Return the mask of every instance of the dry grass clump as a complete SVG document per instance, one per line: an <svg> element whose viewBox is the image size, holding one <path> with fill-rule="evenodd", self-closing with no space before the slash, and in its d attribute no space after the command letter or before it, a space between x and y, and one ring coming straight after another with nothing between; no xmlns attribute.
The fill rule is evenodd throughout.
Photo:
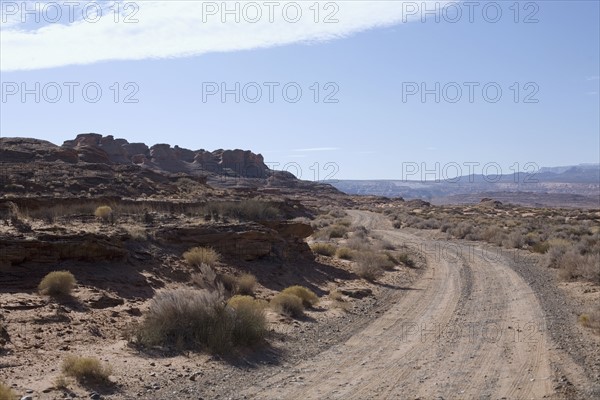
<svg viewBox="0 0 600 400"><path fill-rule="evenodd" d="M253 274L246 273L239 276L236 280L236 293L244 295L250 295L254 294L254 291L257 283L257 279Z"/></svg>
<svg viewBox="0 0 600 400"><path fill-rule="evenodd" d="M235 311L235 319L231 334L233 343L248 346L260 342L265 336L267 329L267 322L265 312L266 302L252 298L251 296L241 295L235 295L226 304Z"/></svg>
<svg viewBox="0 0 600 400"><path fill-rule="evenodd" d="M39 292L42 294L53 296L62 296L70 294L76 284L75 278L71 272L67 271L54 271L47 274L42 280L38 286Z"/></svg>
<svg viewBox="0 0 600 400"><path fill-rule="evenodd" d="M503 241L503 243L504 247L509 249L511 248L515 248L519 249L522 248L525 243L525 240L523 236L520 232L514 231L513 230Z"/></svg>
<svg viewBox="0 0 600 400"><path fill-rule="evenodd" d="M270 305L276 312L297 318L304 315L304 308L302 299L297 296L293 294L279 292L270 300Z"/></svg>
<svg viewBox="0 0 600 400"><path fill-rule="evenodd" d="M583 326L592 330L596 334L600 335L600 309L596 308L586 313L582 313L579 317L579 323Z"/></svg>
<svg viewBox="0 0 600 400"><path fill-rule="evenodd" d="M303 286L295 285L284 289L281 293L294 295L300 298L304 307L307 308L311 307L318 303L319 299L315 293L309 289Z"/></svg>
<svg viewBox="0 0 600 400"><path fill-rule="evenodd" d="M342 223L338 223L334 225L327 228L327 232L328 236L330 239L337 238L342 238L347 234L349 230L347 225Z"/></svg>
<svg viewBox="0 0 600 400"><path fill-rule="evenodd" d="M414 260L412 259L408 253L401 253L397 258L398 261L411 268L415 268L416 264Z"/></svg>
<svg viewBox="0 0 600 400"><path fill-rule="evenodd" d="M347 247L341 247L337 249L336 253L336 257L342 259L348 260L352 260L355 256L355 251Z"/></svg>
<svg viewBox="0 0 600 400"><path fill-rule="evenodd" d="M339 308L345 311L348 311L350 307L349 303L345 301L343 294L340 291L336 290L331 290L328 296L331 301L332 301L332 305L337 308Z"/></svg>
<svg viewBox="0 0 600 400"><path fill-rule="evenodd" d="M209 247L194 247L189 250L183 254L184 258L190 266L199 267L203 264L205 264L209 266L213 266L219 262L221 258L221 256L218 252L213 249Z"/></svg>
<svg viewBox="0 0 600 400"><path fill-rule="evenodd" d="M374 281L378 279L383 273L382 267L383 257L377 254L370 252L363 252L356 257L357 261L353 267L354 272L360 277L368 281Z"/></svg>
<svg viewBox="0 0 600 400"><path fill-rule="evenodd" d="M252 345L260 342L266 333L266 321L264 315L264 307L258 307L258 303L248 306L245 301L240 301L237 307L228 307L224 301L222 294L216 291L179 289L159 293L151 300L149 309L143 320L134 331L134 335L138 343L149 346L160 345L173 346L179 349L207 349L214 352L223 353L229 352L235 347L241 345Z"/></svg>
<svg viewBox="0 0 600 400"><path fill-rule="evenodd" d="M5 384L0 382L0 400L14 400L18 397L17 396L8 385Z"/></svg>
<svg viewBox="0 0 600 400"><path fill-rule="evenodd" d="M93 357L81 357L69 355L63 362L62 367L63 373L74 378L80 382L94 382L98 383L103 382L108 382L108 378L111 372L111 368L108 366L102 365L98 359Z"/></svg>
<svg viewBox="0 0 600 400"><path fill-rule="evenodd" d="M97 207L94 213L96 217L104 222L108 222L112 220L113 218L113 211L111 207L107 206L100 206L98 207Z"/></svg>
<svg viewBox="0 0 600 400"><path fill-rule="evenodd" d="M336 249L335 245L329 243L325 243L319 242L318 243L314 243L310 246L312 251L317 254L331 257L332 256L336 254Z"/></svg>

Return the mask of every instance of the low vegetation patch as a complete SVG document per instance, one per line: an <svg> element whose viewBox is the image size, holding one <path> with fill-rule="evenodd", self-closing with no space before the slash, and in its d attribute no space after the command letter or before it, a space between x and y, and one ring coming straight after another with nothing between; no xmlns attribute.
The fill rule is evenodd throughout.
<svg viewBox="0 0 600 400"><path fill-rule="evenodd" d="M302 299L297 296L293 294L279 292L271 299L270 304L271 306L276 312L296 318L304 315L304 308L303 304Z"/></svg>
<svg viewBox="0 0 600 400"><path fill-rule="evenodd" d="M257 303L242 299L233 301L234 306L227 306L221 293L217 291L178 289L158 293L151 301L147 312L143 320L134 331L134 336L138 343L148 346L170 346L180 349L200 350L204 349L219 353L227 353L237 346L242 345L254 345L261 341L266 332L266 322L264 314L264 307Z"/></svg>
<svg viewBox="0 0 600 400"><path fill-rule="evenodd" d="M8 385L5 384L0 382L0 400L14 400L18 397L17 396Z"/></svg>
<svg viewBox="0 0 600 400"><path fill-rule="evenodd" d="M65 375L73 377L79 382L100 383L106 383L111 372L111 367L104 365L102 365L98 359L93 357L87 357L69 356L63 361L62 370Z"/></svg>
<svg viewBox="0 0 600 400"><path fill-rule="evenodd" d="M94 213L96 217L104 222L110 222L113 218L113 211L111 207L109 206L101 206L97 207Z"/></svg>
<svg viewBox="0 0 600 400"><path fill-rule="evenodd" d="M346 260L350 260L354 259L355 255L355 252L351 249L347 247L341 247L337 249L336 254L337 258L343 259Z"/></svg>
<svg viewBox="0 0 600 400"><path fill-rule="evenodd" d="M595 334L600 335L600 309L594 309L589 312L581 314L579 317L579 321L581 325L592 330Z"/></svg>
<svg viewBox="0 0 600 400"><path fill-rule="evenodd" d="M255 288L257 284L257 280L255 276L248 273L246 273L239 276L236 280L236 293L243 295L250 295L254 294Z"/></svg>
<svg viewBox="0 0 600 400"><path fill-rule="evenodd" d="M294 295L300 298L304 307L307 308L311 307L317 304L319 300L318 296L314 292L307 288L302 286L297 285L286 288L281 293Z"/></svg>
<svg viewBox="0 0 600 400"><path fill-rule="evenodd" d="M213 249L209 247L194 247L189 250L183 254L184 258L189 265L195 267L199 267L203 264L210 266L216 265L220 260L221 256L218 252Z"/></svg>
<svg viewBox="0 0 600 400"><path fill-rule="evenodd" d="M67 271L52 271L43 278L38 287L40 293L43 294L53 296L60 296L69 295L72 291L76 284L75 278L71 272Z"/></svg>
<svg viewBox="0 0 600 400"><path fill-rule="evenodd" d="M312 251L317 254L331 257L332 256L336 254L336 248L333 244L327 243L315 243L310 246Z"/></svg>
<svg viewBox="0 0 600 400"><path fill-rule="evenodd" d="M360 277L368 281L374 281L378 279L383 274L382 265L382 257L374 253L370 252L365 252L357 255L357 260L353 267L354 272Z"/></svg>

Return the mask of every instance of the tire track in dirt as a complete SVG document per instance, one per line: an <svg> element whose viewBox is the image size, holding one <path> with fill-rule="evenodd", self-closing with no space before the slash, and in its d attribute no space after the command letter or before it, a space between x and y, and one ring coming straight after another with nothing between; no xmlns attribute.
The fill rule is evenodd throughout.
<svg viewBox="0 0 600 400"><path fill-rule="evenodd" d="M356 222L374 230L384 238L398 246L419 244L426 245L428 269L405 295L383 315L345 342L334 346L314 358L299 363L295 368L303 371L301 380L285 370L249 388L242 394L249 398L265 399L404 398L506 398L511 399L551 397L553 392L543 313L535 296L525 281L509 267L503 256L492 257L476 245L452 243L452 251L441 251L449 242L426 239L393 229L383 215L364 212L350 212Z"/></svg>

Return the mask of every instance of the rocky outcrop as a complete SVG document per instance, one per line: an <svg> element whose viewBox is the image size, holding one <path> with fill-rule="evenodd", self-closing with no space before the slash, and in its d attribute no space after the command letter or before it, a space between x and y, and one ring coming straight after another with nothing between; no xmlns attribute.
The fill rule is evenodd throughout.
<svg viewBox="0 0 600 400"><path fill-rule="evenodd" d="M168 226L160 228L156 234L157 239L162 245L169 246L177 245L182 247L182 250L194 246L210 246L225 256L235 259L240 259L249 261L267 257L285 260L298 257L312 257L310 249L303 239L312 233L312 228L308 225L299 223L277 222L259 223L217 225L177 226Z"/></svg>
<svg viewBox="0 0 600 400"><path fill-rule="evenodd" d="M38 264L56 263L63 260L77 260L94 262L119 259L125 257L127 253L121 240L112 237L99 234L86 233L82 234L40 234L34 237L17 236L1 237L2 247L0 251L0 263L5 266L16 265L27 263Z"/></svg>

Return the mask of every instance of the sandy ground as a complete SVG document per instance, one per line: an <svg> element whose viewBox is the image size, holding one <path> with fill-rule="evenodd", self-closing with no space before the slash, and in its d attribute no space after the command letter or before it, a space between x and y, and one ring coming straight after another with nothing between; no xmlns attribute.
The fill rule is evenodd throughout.
<svg viewBox="0 0 600 400"><path fill-rule="evenodd" d="M225 360L205 354L140 354L118 335L146 306L141 299L126 299L124 304L100 310L63 309L47 304L36 295L22 295L8 316L12 323L22 322L23 329L12 339L21 351L0 355L0 379L18 383L18 394L25 395L30 388L34 399L58 399L72 396L89 397L91 390L73 386L73 392L53 389L53 382L60 373L60 361L65 353L96 355L113 366L115 386L109 390L97 390L105 399L213 399L388 399L585 399L600 395L600 339L578 325L573 309L600 292L572 284L581 294L574 303L564 294L573 288L559 286L550 278L552 271L531 264L529 259L516 257L518 252L498 253L485 244L445 239L439 232L394 229L383 215L363 211L349 211L354 220L395 245L413 247L426 257L427 267L422 274L405 269L390 273L377 285L363 284L372 288L375 296L353 301L352 309L347 312L329 307L326 299L303 320L295 321L270 315L274 329L268 348L235 360ZM76 294L83 303L100 295L86 287Z"/></svg>
<svg viewBox="0 0 600 400"><path fill-rule="evenodd" d="M478 247L455 242L450 250L447 243L419 237L390 229L388 222L380 215L361 212L352 212L358 223L377 230L388 240L397 245L409 243L423 245L432 250L426 252L429 268L425 274L397 304L359 333L313 358L297 365L296 370L304 371L301 378L285 370L245 390L241 397L265 399L333 399L337 398L352 399L379 398L419 399L477 398L506 399L585 398L598 390L598 382L592 379L564 353L555 352L547 330L544 312L535 293L523 278L510 267L505 254L493 257ZM556 376L562 369L552 367L555 362L568 368L572 380L578 382L578 389L564 391L558 382L564 378Z"/></svg>

